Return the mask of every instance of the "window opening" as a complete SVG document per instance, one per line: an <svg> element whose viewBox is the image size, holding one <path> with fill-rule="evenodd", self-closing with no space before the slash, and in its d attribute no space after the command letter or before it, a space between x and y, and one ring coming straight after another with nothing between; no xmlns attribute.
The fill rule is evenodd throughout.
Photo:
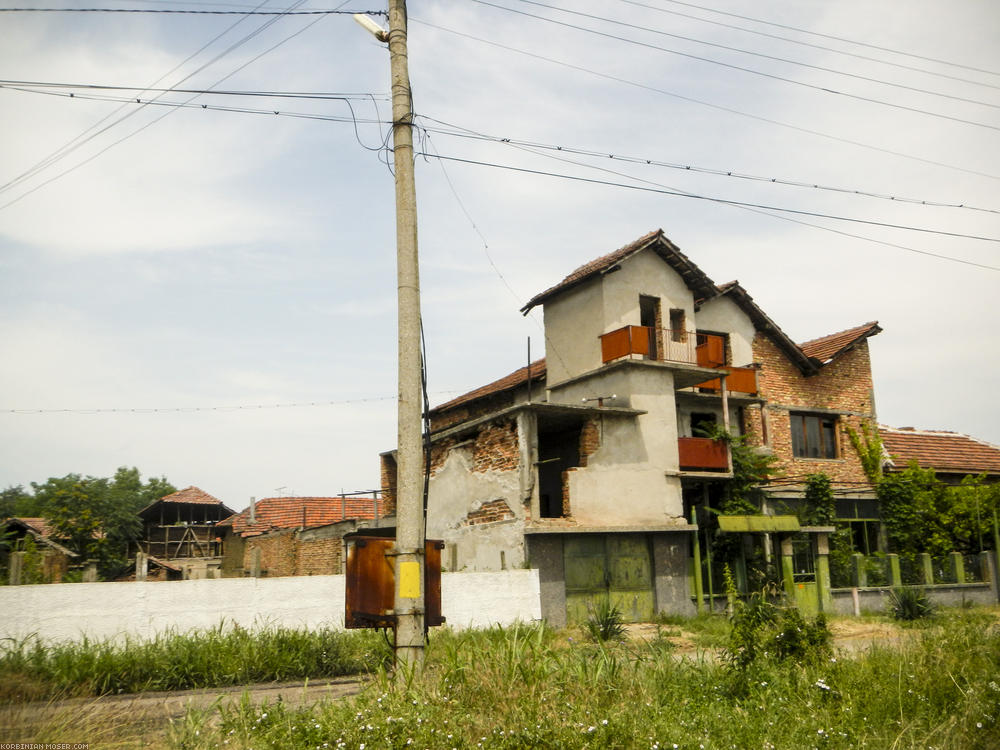
<svg viewBox="0 0 1000 750"><path fill-rule="evenodd" d="M814 458L836 458L838 454L837 450L836 429L837 417L827 415L816 415L797 413L790 413L793 454L795 457Z"/></svg>
<svg viewBox="0 0 1000 750"><path fill-rule="evenodd" d="M716 413L706 412L692 412L690 416L691 431L692 436L701 437L706 437L706 432L711 432L717 423L718 419Z"/></svg>
<svg viewBox="0 0 1000 750"><path fill-rule="evenodd" d="M648 296L640 296L639 300L640 306L640 325L648 329L649 343L649 352L644 358L654 360L659 359L658 336L661 325L660 316L660 299Z"/></svg>
<svg viewBox="0 0 1000 750"><path fill-rule="evenodd" d="M539 487L539 513L542 518L556 518L564 516L564 498L567 470L580 466L580 443L582 426L577 426L539 433L538 483Z"/></svg>
<svg viewBox="0 0 1000 750"><path fill-rule="evenodd" d="M685 311L682 309L671 309L669 314L670 320L670 333L671 341L678 342L685 342L687 339L686 322Z"/></svg>

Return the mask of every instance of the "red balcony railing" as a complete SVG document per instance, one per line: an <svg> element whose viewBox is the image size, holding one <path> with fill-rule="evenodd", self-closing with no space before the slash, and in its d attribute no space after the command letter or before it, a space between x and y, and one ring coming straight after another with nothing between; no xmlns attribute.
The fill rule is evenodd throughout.
<svg viewBox="0 0 1000 750"><path fill-rule="evenodd" d="M603 363L634 354L649 356L651 348L651 341L654 329L642 326L626 326L600 336Z"/></svg>
<svg viewBox="0 0 1000 750"><path fill-rule="evenodd" d="M679 457L679 466L682 471L728 471L729 467L728 456L728 445L723 441L717 441L709 438L691 437L682 437L678 439Z"/></svg>
<svg viewBox="0 0 1000 750"><path fill-rule="evenodd" d="M758 390L757 381L757 369L750 367L727 367L729 374L726 380L727 389L731 392L736 392L748 394L757 394ZM721 381L718 377L699 384L695 387L706 390L721 391Z"/></svg>

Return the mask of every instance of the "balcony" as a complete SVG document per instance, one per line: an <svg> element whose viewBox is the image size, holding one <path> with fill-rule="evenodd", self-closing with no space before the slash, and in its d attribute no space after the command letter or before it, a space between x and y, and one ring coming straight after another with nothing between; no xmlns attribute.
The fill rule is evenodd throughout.
<svg viewBox="0 0 1000 750"><path fill-rule="evenodd" d="M757 369L750 367L727 367L729 374L726 379L726 386L729 391L747 394L756 395L758 391L757 380ZM721 390L721 378L715 378L696 385L696 387L704 390L717 392Z"/></svg>
<svg viewBox="0 0 1000 750"><path fill-rule="evenodd" d="M678 439L679 467L681 471L714 471L729 472L729 460L728 447L725 442L713 440L709 438L691 437L682 437Z"/></svg>
<svg viewBox="0 0 1000 750"><path fill-rule="evenodd" d="M641 355L647 358L652 350L655 354L655 336L653 328L641 326L626 326L600 336L602 355L602 362L606 364L611 361L632 355Z"/></svg>

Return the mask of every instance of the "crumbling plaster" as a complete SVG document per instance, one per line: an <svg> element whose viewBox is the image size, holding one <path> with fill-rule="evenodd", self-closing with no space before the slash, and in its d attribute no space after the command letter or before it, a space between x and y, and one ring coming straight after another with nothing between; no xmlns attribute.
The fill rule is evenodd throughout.
<svg viewBox="0 0 1000 750"><path fill-rule="evenodd" d="M522 566L524 558L523 533L525 510L521 497L520 467L510 470L474 471L473 446L471 442L452 448L437 471L431 477L426 531L428 538L441 539L446 543L445 565L454 565L456 570L493 571ZM467 526L468 514L479 510L485 503L502 498L514 513L515 519Z"/></svg>

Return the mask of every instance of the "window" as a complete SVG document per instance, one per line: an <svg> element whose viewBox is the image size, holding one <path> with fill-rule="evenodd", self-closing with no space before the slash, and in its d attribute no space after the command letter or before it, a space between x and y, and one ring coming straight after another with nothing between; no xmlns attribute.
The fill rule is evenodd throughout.
<svg viewBox="0 0 1000 750"><path fill-rule="evenodd" d="M675 342L687 342L685 310L681 309L671 309L669 313L670 323L670 328L671 340Z"/></svg>
<svg viewBox="0 0 1000 750"><path fill-rule="evenodd" d="M836 417L831 415L804 414L792 412L790 415L793 456L804 458L837 458L838 454L837 445Z"/></svg>
<svg viewBox="0 0 1000 750"><path fill-rule="evenodd" d="M660 301L658 298L646 296L640 296L640 325L648 329L649 343L649 353L645 358L655 360L659 359L658 354L658 335L661 324L660 319Z"/></svg>

